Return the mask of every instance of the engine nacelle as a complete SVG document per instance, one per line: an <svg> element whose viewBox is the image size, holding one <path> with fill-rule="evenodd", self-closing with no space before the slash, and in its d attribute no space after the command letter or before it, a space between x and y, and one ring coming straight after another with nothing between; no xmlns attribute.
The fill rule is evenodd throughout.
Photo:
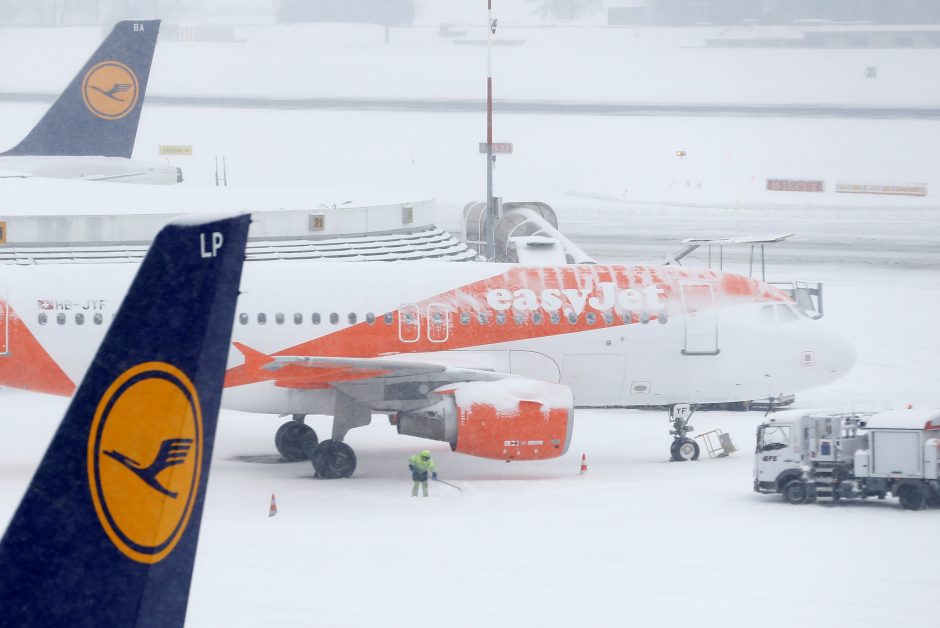
<svg viewBox="0 0 940 628"><path fill-rule="evenodd" d="M441 401L421 411L398 413L398 429L400 433L449 442L454 451L480 457L502 460L537 460L557 457L567 452L573 428L573 394L567 386L516 377L510 377L499 381L478 381L452 384L434 391L442 397Z"/></svg>

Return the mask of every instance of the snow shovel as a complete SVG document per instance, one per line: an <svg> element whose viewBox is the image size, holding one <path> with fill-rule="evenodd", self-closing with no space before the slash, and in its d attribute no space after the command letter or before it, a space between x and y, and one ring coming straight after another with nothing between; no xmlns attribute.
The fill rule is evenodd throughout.
<svg viewBox="0 0 940 628"><path fill-rule="evenodd" d="M438 479L433 480L456 489L461 492L462 492L462 488L460 487L445 481Z"/></svg>

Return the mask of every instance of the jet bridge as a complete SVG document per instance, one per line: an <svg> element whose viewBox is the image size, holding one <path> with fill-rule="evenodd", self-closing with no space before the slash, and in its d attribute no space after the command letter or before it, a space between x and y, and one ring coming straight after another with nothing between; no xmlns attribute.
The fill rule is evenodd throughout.
<svg viewBox="0 0 940 628"><path fill-rule="evenodd" d="M788 294L805 314L814 319L823 317L823 284L818 282L788 281L767 281L766 270L766 246L784 242L795 235L791 233L768 236L747 236L735 238L687 238L681 242L685 245L678 252L666 258L663 263L667 265L682 265L681 261L704 246L707 251L707 264L709 268L723 271L725 264L725 247L749 247L748 266L747 276L760 279L775 286ZM759 268L759 278L756 274Z"/></svg>

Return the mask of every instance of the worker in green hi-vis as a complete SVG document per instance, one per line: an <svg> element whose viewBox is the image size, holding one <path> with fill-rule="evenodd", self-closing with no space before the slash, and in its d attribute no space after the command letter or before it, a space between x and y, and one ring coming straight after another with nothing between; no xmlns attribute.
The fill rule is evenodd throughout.
<svg viewBox="0 0 940 628"><path fill-rule="evenodd" d="M437 480L436 466L428 449L409 457L409 469L411 470L413 482L412 496L417 498L419 483L421 485L424 497L428 497L428 473L431 472L431 476L433 480Z"/></svg>

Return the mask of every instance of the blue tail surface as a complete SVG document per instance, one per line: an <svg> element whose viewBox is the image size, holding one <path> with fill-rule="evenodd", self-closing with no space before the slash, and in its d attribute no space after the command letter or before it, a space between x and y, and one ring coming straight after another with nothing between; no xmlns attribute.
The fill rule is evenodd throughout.
<svg viewBox="0 0 940 628"><path fill-rule="evenodd" d="M185 616L250 217L246 215L203 222L173 222L158 234L30 484L0 544L0 626L182 627Z"/></svg>
<svg viewBox="0 0 940 628"><path fill-rule="evenodd" d="M3 154L14 156L85 156L94 155L130 158L133 151L141 109L144 99L160 24L160 20L118 21L113 30L38 123L17 146Z"/></svg>

